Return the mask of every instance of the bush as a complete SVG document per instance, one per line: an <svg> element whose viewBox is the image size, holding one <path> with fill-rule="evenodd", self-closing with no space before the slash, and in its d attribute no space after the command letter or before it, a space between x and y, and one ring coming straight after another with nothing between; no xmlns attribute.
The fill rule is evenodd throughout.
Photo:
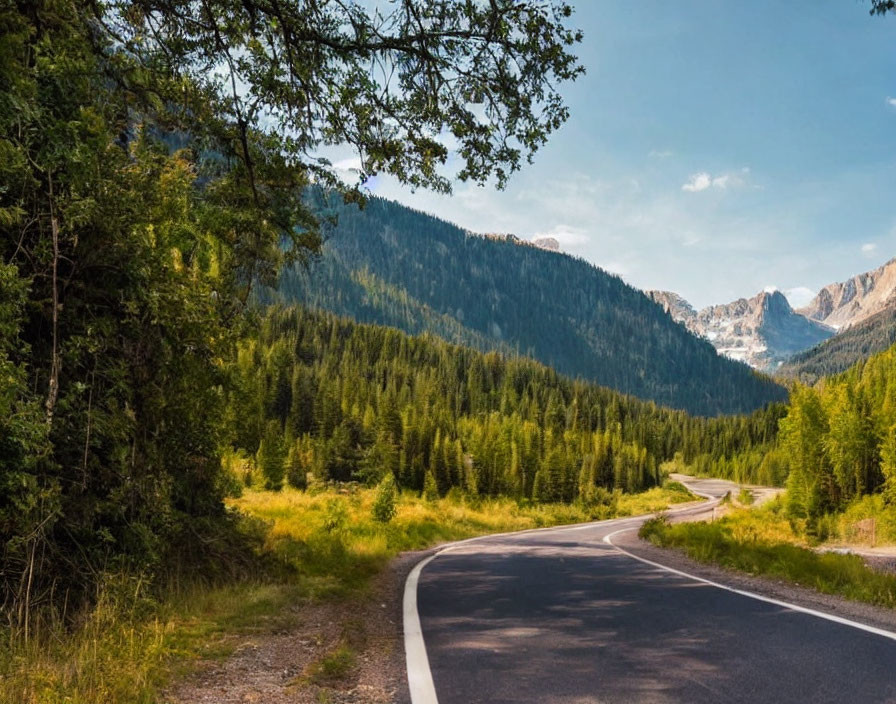
<svg viewBox="0 0 896 704"><path fill-rule="evenodd" d="M372 513L373 517L377 522L385 524L390 522L395 515L397 510L396 503L397 496L395 479L393 474L389 472L380 483L375 498L372 509Z"/></svg>
<svg viewBox="0 0 896 704"><path fill-rule="evenodd" d="M690 490L686 486L680 482L671 480L667 480L663 485L663 488L673 492L684 494L690 496L691 494Z"/></svg>
<svg viewBox="0 0 896 704"><path fill-rule="evenodd" d="M303 459L297 448L293 447L288 453L286 463L286 479L289 486L302 491L306 490L308 486L307 473L307 468Z"/></svg>
<svg viewBox="0 0 896 704"><path fill-rule="evenodd" d="M424 498L429 501L436 501L439 497L438 486L434 475L430 470L425 475L423 492Z"/></svg>
<svg viewBox="0 0 896 704"><path fill-rule="evenodd" d="M821 553L773 538L775 528L767 528L767 517L761 509L734 513L714 523L680 523L672 525L660 518L645 522L639 533L642 537L659 546L681 548L691 558L754 574L765 575L790 581L826 593L842 595L847 598L892 608L896 605L896 576L877 572L867 567L860 556L831 553Z"/></svg>
<svg viewBox="0 0 896 704"><path fill-rule="evenodd" d="M661 513L656 516L644 522L639 530L639 537L658 545L662 544L662 537L664 532L669 525L669 518L664 514Z"/></svg>
<svg viewBox="0 0 896 704"><path fill-rule="evenodd" d="M345 502L340 498L334 498L327 501L324 515L323 528L326 533L339 533L344 529L348 518L348 511Z"/></svg>

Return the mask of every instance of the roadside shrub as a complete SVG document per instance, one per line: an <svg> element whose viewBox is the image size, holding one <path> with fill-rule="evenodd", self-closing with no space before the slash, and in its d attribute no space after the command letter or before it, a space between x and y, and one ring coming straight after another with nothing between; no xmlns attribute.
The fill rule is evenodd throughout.
<svg viewBox="0 0 896 704"><path fill-rule="evenodd" d="M663 537L666 530L670 525L668 517L662 513L658 513L655 517L650 519L643 523L639 530L639 536L644 539L658 545L663 545Z"/></svg>
<svg viewBox="0 0 896 704"><path fill-rule="evenodd" d="M667 489L667 490L683 494L690 496L691 494L689 489L685 485L680 482L671 480L667 480L663 485L663 488Z"/></svg>
<svg viewBox="0 0 896 704"><path fill-rule="evenodd" d="M379 484L372 509L372 513L373 517L377 522L385 524L390 522L395 515L397 510L396 503L396 486L394 476L390 471Z"/></svg>
<svg viewBox="0 0 896 704"><path fill-rule="evenodd" d="M661 518L653 519L642 526L640 536L659 546L683 549L690 558L757 575L765 575L790 581L826 593L842 595L847 598L893 608L896 604L896 576L876 572L865 565L861 556L826 552L820 553L792 543L776 540L763 533L763 522L753 514L764 512L762 508L733 514L713 523L702 522L669 524Z"/></svg>

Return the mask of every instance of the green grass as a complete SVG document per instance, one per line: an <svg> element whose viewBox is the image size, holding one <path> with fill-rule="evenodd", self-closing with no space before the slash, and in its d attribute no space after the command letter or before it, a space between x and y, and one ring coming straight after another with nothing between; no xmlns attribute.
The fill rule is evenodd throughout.
<svg viewBox="0 0 896 704"><path fill-rule="evenodd" d="M641 527L640 535L655 545L680 549L694 559L753 574L777 578L826 593L885 607L896 607L896 577L867 568L860 556L834 553L819 553L798 544L799 538L785 522L776 518L775 507L768 509L740 510L712 523L687 523L671 524L662 517L650 520Z"/></svg>
<svg viewBox="0 0 896 704"><path fill-rule="evenodd" d="M612 494L604 504L587 507L572 505L525 505L509 499L467 499L460 495L430 502L409 494L400 495L395 517L386 525L373 518L375 489L348 488L301 492L286 488L282 492L248 491L230 503L244 514L251 530L263 529L262 557L272 568L255 580L217 586L179 584L154 595L128 589L110 589L109 594L128 592L128 599L102 598L75 628L50 627L26 645L0 632L0 702L22 704L149 704L156 701L161 688L205 659L226 657L233 647L224 634L272 632L284 628L301 613L292 607L315 600L361 598L372 577L400 552L479 535L653 512L693 498L683 487L673 485L636 495ZM309 677L316 681L338 679L351 669L359 646L347 632L342 646L319 662Z"/></svg>
<svg viewBox="0 0 896 704"><path fill-rule="evenodd" d="M313 664L309 669L307 680L313 684L322 685L347 678L356 665L356 655L353 649L347 643L342 643L335 649Z"/></svg>

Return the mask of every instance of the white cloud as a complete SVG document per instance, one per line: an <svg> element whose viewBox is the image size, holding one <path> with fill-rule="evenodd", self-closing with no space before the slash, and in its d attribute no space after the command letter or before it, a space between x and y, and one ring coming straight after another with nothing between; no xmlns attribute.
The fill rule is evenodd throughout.
<svg viewBox="0 0 896 704"><path fill-rule="evenodd" d="M584 244L591 240L584 228L561 224L559 224L546 231L538 232L533 236L533 240L542 237L550 237L556 239L562 246L571 247Z"/></svg>
<svg viewBox="0 0 896 704"><path fill-rule="evenodd" d="M333 163L333 168L338 171L360 171L362 167L360 157L354 156Z"/></svg>
<svg viewBox="0 0 896 704"><path fill-rule="evenodd" d="M661 159L665 159L671 157L674 153L670 150L651 150L648 154L649 158Z"/></svg>
<svg viewBox="0 0 896 704"><path fill-rule="evenodd" d="M891 97L887 97L886 99L886 103L888 106L896 108L896 98Z"/></svg>
<svg viewBox="0 0 896 704"><path fill-rule="evenodd" d="M768 285L764 287L763 291L766 293L774 293L778 291L779 291L778 287L774 285Z"/></svg>
<svg viewBox="0 0 896 704"><path fill-rule="evenodd" d="M675 290L698 308L755 294L766 283L804 281L814 286L840 279L832 273L818 274L814 270L817 259L805 256L811 233L804 223L805 208L750 209L746 214L728 212L728 198L705 198L705 208L683 207L682 200L703 199L689 194L684 198L673 180L671 190L667 174L624 173L615 178L571 169L543 177L524 170L505 192L461 182L452 198L421 189L412 194L389 177L383 177L377 195L394 198L476 232L508 232L528 240L538 236L552 236L562 242L562 249L622 276L638 288ZM798 254L783 250L772 259L768 256L790 238L799 238ZM858 243L850 243L851 254L859 258ZM730 183L726 192L707 187L720 196L733 191ZM740 167L730 172L743 178ZM636 188L631 179L637 178L640 188ZM708 176L725 175L725 170Z"/></svg>
<svg viewBox="0 0 896 704"><path fill-rule="evenodd" d="M862 253L869 256L874 254L877 249L877 244L873 243L865 243L860 248Z"/></svg>
<svg viewBox="0 0 896 704"><path fill-rule="evenodd" d="M704 172L700 172L691 176L688 182L682 185L682 190L689 192L699 192L708 189L712 184L712 179L708 173Z"/></svg>
<svg viewBox="0 0 896 704"><path fill-rule="evenodd" d="M682 190L688 192L699 192L707 190L711 188L721 190L726 190L741 187L747 185L747 178L750 173L749 167L744 167L737 172L729 172L723 173L713 176L707 172L699 172L690 176L689 180L682 186Z"/></svg>
<svg viewBox="0 0 896 704"><path fill-rule="evenodd" d="M796 309L803 307L809 304L817 293L813 289L803 286L797 286L783 291L784 294L791 306Z"/></svg>

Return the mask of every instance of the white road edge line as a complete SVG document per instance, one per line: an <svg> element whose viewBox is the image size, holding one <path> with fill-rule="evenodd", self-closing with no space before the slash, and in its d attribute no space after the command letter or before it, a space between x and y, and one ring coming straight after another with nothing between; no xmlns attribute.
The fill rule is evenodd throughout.
<svg viewBox="0 0 896 704"><path fill-rule="evenodd" d="M521 535L551 531L556 532L569 532L604 526L630 522L647 518L655 514L647 514L640 516L628 517L591 522L574 526L537 528L520 531L483 535L455 542L444 547L415 565L406 579L403 597L403 624L407 674L410 694L412 704L438 704L417 605L417 587L423 568L438 556L469 543L514 535ZM683 513L699 507L689 506L680 509L668 511L667 514ZM691 489L691 493L712 500L716 497ZM709 508L704 503L700 507Z"/></svg>
<svg viewBox="0 0 896 704"><path fill-rule="evenodd" d="M412 704L437 704L438 700L435 691L424 640L422 634L422 628L417 607L417 584L423 568L436 557L438 552L421 561L413 568L406 580L403 601L403 619L407 675Z"/></svg>
<svg viewBox="0 0 896 704"><path fill-rule="evenodd" d="M403 624L408 684L412 704L438 704L417 605L417 588L420 576L424 567L441 554L452 551L469 543L514 535L521 535L548 531L563 532L582 530L600 525L614 524L638 520L643 517L627 517L564 527L547 527L479 536L451 543L416 564L406 579L403 597Z"/></svg>
<svg viewBox="0 0 896 704"><path fill-rule="evenodd" d="M896 640L896 632L886 630L854 621L838 616L747 591L738 589L672 568L636 555L616 545L611 540L613 536L635 529L633 528L625 528L613 532L604 537L603 541L625 555L633 559L679 576L742 596L778 606L874 634L892 640Z"/></svg>

